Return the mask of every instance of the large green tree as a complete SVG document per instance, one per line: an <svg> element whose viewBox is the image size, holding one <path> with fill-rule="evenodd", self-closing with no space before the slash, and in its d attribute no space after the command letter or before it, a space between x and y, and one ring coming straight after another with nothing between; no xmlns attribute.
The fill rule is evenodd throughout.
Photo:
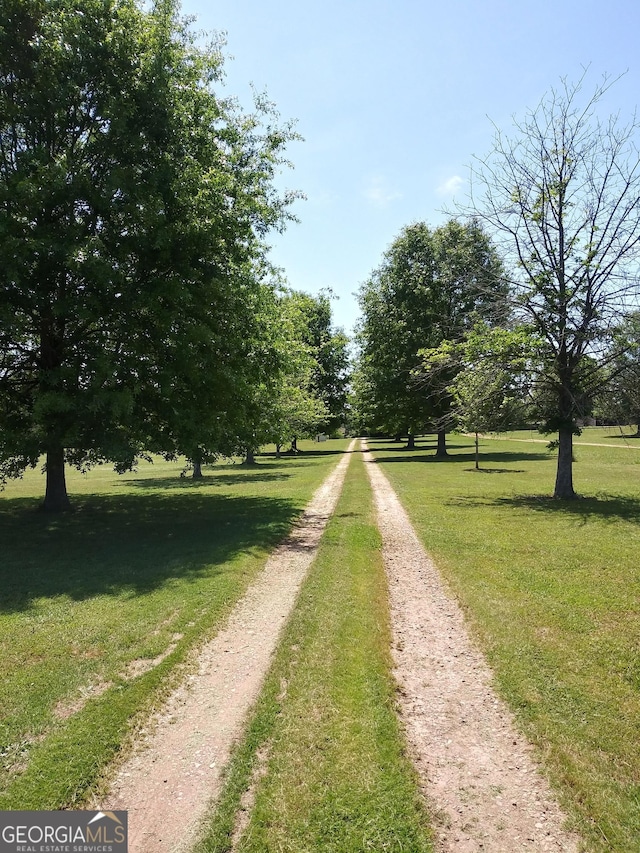
<svg viewBox="0 0 640 853"><path fill-rule="evenodd" d="M440 455L445 454L445 417L451 402L447 381L428 387L415 381L414 369L420 364L419 350L436 346L444 340L460 340L478 319L496 322L505 317L507 290L500 258L482 228L473 220L463 223L452 220L433 230L424 223L416 223L405 228L386 252L382 263L360 290L360 303L363 315L358 334L360 353L355 387L362 395L355 405L369 420L369 428L412 436L430 426L437 428Z"/></svg>
<svg viewBox="0 0 640 853"><path fill-rule="evenodd" d="M640 247L640 157L637 146L638 122L634 118L626 127L615 117L603 121L599 117L601 103L610 86L606 80L588 97L583 97L583 80L574 85L564 81L558 91L552 90L507 136L498 130L492 152L473 169L471 203L462 211L479 216L502 250L511 270L517 310L544 343L544 368L536 383L541 399L545 401L543 431L558 433L558 459L554 497L574 499L572 442L587 398L591 398L607 377L600 367L610 358L606 345L622 311L638 294L638 251Z"/></svg>
<svg viewBox="0 0 640 853"><path fill-rule="evenodd" d="M177 337L165 373L165 380L159 387L154 407L163 413L160 419L161 429L147 440L147 446L170 458L183 453L191 463L194 478L202 477L202 464L223 456L243 455L257 444L257 423L262 421L264 409L270 399L277 397L289 367L286 343L287 335L282 323L278 293L268 265L248 263L245 270L235 269L232 285L221 294L205 330L201 329L191 346L184 346ZM200 314L195 322L200 325L203 318ZM161 428L168 422L172 429Z"/></svg>
<svg viewBox="0 0 640 853"><path fill-rule="evenodd" d="M242 393L268 371L255 310L268 286L261 274L264 232L283 223L289 198L277 195L272 181L289 134L260 106L249 116L213 93L223 63L218 47L199 48L172 0L160 0L150 9L132 0L0 0L0 475L15 476L46 453L46 509L59 510L68 506L64 474L66 460L82 466L103 458L127 468L142 447L196 453L213 451L234 432L229 413L242 412Z"/></svg>
<svg viewBox="0 0 640 853"><path fill-rule="evenodd" d="M315 296L302 292L297 292L292 295L295 305L295 310L300 314L299 335L313 360L313 365L310 378L310 388L323 404L326 410L325 416L317 424L317 430L326 429L333 431L345 423L349 368L348 339L342 329L334 327L333 322L330 291L322 291Z"/></svg>
<svg viewBox="0 0 640 853"><path fill-rule="evenodd" d="M415 374L420 378L432 377L434 384L447 383L447 392L451 395L452 401L447 417L451 425L460 430L475 434L475 467L479 469L479 432L501 432L524 424L531 408L532 388L531 380L539 361L538 356L540 342L523 326L507 328L478 323L459 341L444 340L438 347L420 351L421 363Z"/></svg>
<svg viewBox="0 0 640 853"><path fill-rule="evenodd" d="M278 352L280 360L280 368L275 381L256 387L257 400L256 422L253 433L255 446L265 443L275 443L277 456L286 442L294 442L296 438L314 435L324 427L329 416L328 409L314 384L320 368L317 349L309 343L312 336L309 325L315 303L312 297L300 292L286 290L280 294L278 305Z"/></svg>
<svg viewBox="0 0 640 853"><path fill-rule="evenodd" d="M253 417L246 421L251 427L245 435L246 451L254 451L263 443L276 443L277 453L285 442L290 441L294 447L298 437L308 437L328 429L334 429L345 422L348 374L348 341L343 332L333 328L330 298L325 292L315 296L299 291L283 289L278 300L277 333L274 338L278 364L278 371L271 374L267 382L258 383L253 389Z"/></svg>

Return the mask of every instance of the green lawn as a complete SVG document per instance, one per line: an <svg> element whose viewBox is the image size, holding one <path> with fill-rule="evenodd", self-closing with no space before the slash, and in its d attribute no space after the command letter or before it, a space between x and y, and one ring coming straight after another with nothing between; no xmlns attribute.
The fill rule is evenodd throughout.
<svg viewBox="0 0 640 853"><path fill-rule="evenodd" d="M576 445L592 443L602 443L613 446L623 445L628 448L640 448L640 440L636 434L636 426L613 426L603 427L584 427L580 436L574 436L574 441ZM508 438L531 441L538 443L548 443L554 436L544 436L536 430L518 430L495 436L486 436L494 439L501 440Z"/></svg>
<svg viewBox="0 0 640 853"><path fill-rule="evenodd" d="M254 470L226 464L207 469L203 483L180 478L180 464L159 463L120 478L107 468L68 478L77 511L53 518L34 511L42 494L42 475L34 471L0 495L0 808L55 808L83 803L106 765L155 701L175 682L188 649L212 634L346 446L346 442L307 446L299 457L262 457ZM481 471L474 471L472 439L451 436L449 460L436 461L432 439L421 439L415 452L390 442L370 442L424 541L459 600L495 671L497 686L537 749L564 804L593 851L640 853L640 455L628 448L576 446L575 486L586 497L568 504L551 499L556 463L543 444L482 440ZM300 598L245 739L231 763L226 790L203 851L226 851L238 803L256 763L265 762L251 819L238 851L430 851L429 833L394 715L385 584L367 480L356 453L342 498ZM584 441L605 441L608 434L588 432Z"/></svg>
<svg viewBox="0 0 640 853"><path fill-rule="evenodd" d="M577 446L574 482L583 499L569 503L551 500L556 463L543 444L482 440L481 471L473 471L472 439L452 435L448 461L434 459L435 442L423 438L414 453L401 445L373 440L369 444L399 494L423 541L461 603L496 673L497 687L515 711L521 726L536 746L564 803L594 851L640 852L640 574L637 567L640 544L640 454L626 448Z"/></svg>
<svg viewBox="0 0 640 853"><path fill-rule="evenodd" d="M0 494L0 809L57 808L83 802L103 767L126 740L133 724L175 680L177 668L190 647L211 635L339 457L347 442L300 443L305 452L296 457L262 456L254 469L225 463L207 468L202 482L180 477L181 463L142 464L137 472L120 477L104 465L85 475L70 471L68 485L76 511L53 517L35 511L43 492L43 474L33 471Z"/></svg>
<svg viewBox="0 0 640 853"><path fill-rule="evenodd" d="M305 582L244 740L234 755L228 771L226 786L206 839L195 847L196 853L222 853L231 849L234 822L242 794L256 776L255 802L247 828L232 848L239 853L357 853L368 852L429 853L432 849L426 816L419 802L414 772L405 756L394 707L394 687L390 673L390 635L386 580L381 557L381 545L372 509L370 488L360 453L355 452L337 510L324 535L317 558Z"/></svg>

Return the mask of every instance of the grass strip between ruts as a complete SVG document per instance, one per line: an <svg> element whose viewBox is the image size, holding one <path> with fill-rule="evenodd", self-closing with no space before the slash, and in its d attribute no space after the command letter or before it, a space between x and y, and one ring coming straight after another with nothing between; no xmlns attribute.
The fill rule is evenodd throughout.
<svg viewBox="0 0 640 853"><path fill-rule="evenodd" d="M227 769L225 788L204 837L194 849L199 853L222 853L231 849L247 853L271 851L350 853L367 850L415 853L433 850L427 816L419 796L415 773L406 755L395 709L394 685L391 677L390 632L386 580L382 561L380 537L375 525L370 488L360 453L355 452L342 495L288 625L245 735ZM255 790L244 832L234 839L241 799L253 782Z"/></svg>

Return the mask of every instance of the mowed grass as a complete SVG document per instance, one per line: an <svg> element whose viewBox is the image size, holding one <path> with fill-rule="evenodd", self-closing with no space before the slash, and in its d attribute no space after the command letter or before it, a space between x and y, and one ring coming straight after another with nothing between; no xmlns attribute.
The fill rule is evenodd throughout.
<svg viewBox="0 0 640 853"><path fill-rule="evenodd" d="M640 454L633 448L576 446L575 487L585 498L570 503L551 500L557 460L541 445L507 441L482 440L481 471L473 471L472 439L452 435L448 461L434 460L435 441L422 439L415 452L403 450L402 445L372 440L369 444L398 493L423 542L466 611L470 623L495 672L498 689L515 711L520 724L537 748L560 797L592 851L640 852L640 568Z"/></svg>
<svg viewBox="0 0 640 853"><path fill-rule="evenodd" d="M580 435L574 437L574 443L578 446L591 443L601 443L613 446L621 446L640 449L640 439L635 426L624 425L620 426L610 426L584 427ZM486 439L502 440L506 438L537 443L547 444L554 436L545 437L535 429L521 430L505 433L499 436L487 436Z"/></svg>
<svg viewBox="0 0 640 853"><path fill-rule="evenodd" d="M353 454L342 497L324 535L317 558L303 586L247 732L228 769L226 786L206 838L195 847L196 853L221 853L232 849L238 853L358 853L366 852L428 853L432 848L426 815L419 801L414 771L404 753L395 710L390 653L390 633L386 581L381 556L381 545L373 514L370 488L360 453ZM249 820L243 833L234 829L242 796L253 780L254 805L249 808Z"/></svg>
<svg viewBox="0 0 640 853"><path fill-rule="evenodd" d="M142 464L137 472L120 477L105 465L85 475L69 471L68 482L75 512L52 517L35 511L42 499L43 476L33 471L0 493L0 809L54 809L84 802L101 771L126 740L134 724L172 684L189 649L212 633L244 590L347 446L345 441L324 444L302 443L303 454L278 460L264 455L252 469L226 463L206 468L202 482L180 477L182 463Z"/></svg>

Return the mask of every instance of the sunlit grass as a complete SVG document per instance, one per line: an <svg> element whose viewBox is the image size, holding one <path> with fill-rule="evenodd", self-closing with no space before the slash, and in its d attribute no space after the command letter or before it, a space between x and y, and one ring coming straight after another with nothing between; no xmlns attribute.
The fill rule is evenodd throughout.
<svg viewBox="0 0 640 853"><path fill-rule="evenodd" d="M625 448L577 446L574 480L582 499L570 502L552 500L556 460L543 445L508 441L482 441L480 472L473 469L472 439L453 435L449 461L434 460L434 441L423 439L414 453L394 444L372 441L371 446L402 500L423 541L462 604L496 674L498 688L515 710L521 726L535 743L564 802L594 850L628 852L640 851L640 576L637 565L640 545L640 455Z"/></svg>
<svg viewBox="0 0 640 853"><path fill-rule="evenodd" d="M368 481L360 454L355 454L336 513L329 525L280 647L244 742L236 752L228 772L227 785L206 840L196 846L197 853L220 853L231 849L234 822L241 796L261 760L264 773L256 784L255 799L247 829L232 848L239 853L358 853L362 851L424 853L432 850L426 817L419 802L414 774L405 755L394 708L394 690L390 672L390 634L386 583Z"/></svg>
<svg viewBox="0 0 640 853"><path fill-rule="evenodd" d="M636 426L621 425L619 426L589 426L582 428L581 434L573 439L575 444L602 443L613 446L621 445L632 448L640 448L640 440L637 435ZM519 430L486 437L500 440L505 438L519 440L526 440L545 444L554 439L555 435L545 436L535 429Z"/></svg>
<svg viewBox="0 0 640 853"><path fill-rule="evenodd" d="M105 465L85 475L70 471L68 479L75 511L52 517L36 511L43 492L43 475L33 470L0 495L0 808L55 808L83 801L104 764L118 750L134 719L172 684L176 668L191 647L213 633L328 472L347 442L317 445L300 443L306 453L278 460L264 455L253 469L227 463L206 468L202 482L180 477L183 463L143 463L137 472L120 477Z"/></svg>

